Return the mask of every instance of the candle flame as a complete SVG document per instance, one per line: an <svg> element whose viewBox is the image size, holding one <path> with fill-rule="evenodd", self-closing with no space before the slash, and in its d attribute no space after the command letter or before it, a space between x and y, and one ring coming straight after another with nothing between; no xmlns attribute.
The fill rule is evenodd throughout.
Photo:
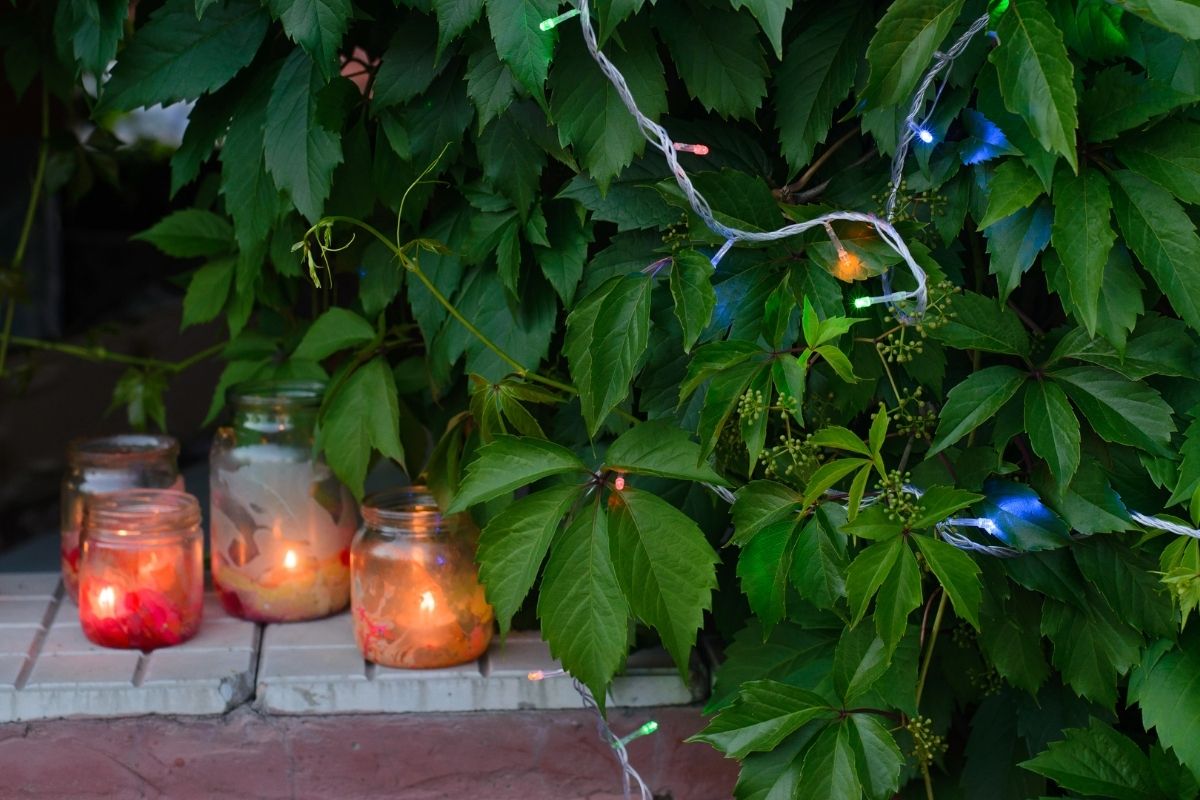
<svg viewBox="0 0 1200 800"><path fill-rule="evenodd" d="M436 604L432 591L426 591L422 593L420 603L420 609L423 611L431 612L435 610Z"/></svg>
<svg viewBox="0 0 1200 800"><path fill-rule="evenodd" d="M283 562L284 566L288 569L294 570L298 564L298 557L294 550L289 549L286 553Z"/></svg>
<svg viewBox="0 0 1200 800"><path fill-rule="evenodd" d="M114 611L115 605L115 592L112 586L106 586L99 591L97 597L97 604L101 613L110 614Z"/></svg>

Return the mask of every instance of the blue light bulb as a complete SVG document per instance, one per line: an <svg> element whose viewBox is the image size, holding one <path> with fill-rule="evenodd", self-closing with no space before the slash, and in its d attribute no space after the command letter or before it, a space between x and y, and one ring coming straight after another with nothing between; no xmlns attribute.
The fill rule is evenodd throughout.
<svg viewBox="0 0 1200 800"><path fill-rule="evenodd" d="M926 144L931 144L934 140L934 136L929 130L922 128L917 128L917 136L920 141Z"/></svg>

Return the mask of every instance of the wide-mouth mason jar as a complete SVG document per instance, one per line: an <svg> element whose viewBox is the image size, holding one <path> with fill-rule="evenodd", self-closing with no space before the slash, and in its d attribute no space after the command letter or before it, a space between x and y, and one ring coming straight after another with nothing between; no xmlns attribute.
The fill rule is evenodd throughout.
<svg viewBox="0 0 1200 800"><path fill-rule="evenodd" d="M150 650L183 642L195 634L201 621L204 584L203 557L203 536L199 504L194 496L178 490L131 489L89 497L85 506L84 537L79 565L79 617L84 633L92 642L106 647Z"/></svg>
<svg viewBox="0 0 1200 800"><path fill-rule="evenodd" d="M67 456L67 469L62 480L60 517L61 545L61 569L67 596L74 600L78 597L78 572L85 501L89 496L131 488L172 489L183 490L183 483L178 467L179 443L174 437L162 435L124 434L94 438L78 439L69 444Z"/></svg>
<svg viewBox="0 0 1200 800"><path fill-rule="evenodd" d="M478 578L475 560L478 529L466 514L444 515L426 487L398 488L366 497L362 508L364 523L354 540L351 557L352 585L352 609L356 638L367 660L384 666L407 668L440 668L471 661L483 654L492 638L494 616Z"/></svg>
<svg viewBox="0 0 1200 800"><path fill-rule="evenodd" d="M339 612L348 605L350 592L349 549L357 524L357 511L353 498L325 462L315 456L313 440L324 384L312 381L269 381L240 386L230 393L234 424L218 430L210 455L211 527L211 557L213 584L225 608L233 615L256 621L281 622L315 619Z"/></svg>

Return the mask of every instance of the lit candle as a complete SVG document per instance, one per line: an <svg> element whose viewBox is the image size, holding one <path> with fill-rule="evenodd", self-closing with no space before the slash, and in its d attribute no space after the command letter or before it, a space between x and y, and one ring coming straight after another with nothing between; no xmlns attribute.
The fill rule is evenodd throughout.
<svg viewBox="0 0 1200 800"><path fill-rule="evenodd" d="M369 496L363 508L365 522L352 547L352 604L356 638L367 660L386 666L409 668L433 668L449 666L478 658L486 649L492 635L493 612L477 579L474 563L475 528L465 516L443 517L426 491L415 488Z"/></svg>
<svg viewBox="0 0 1200 800"><path fill-rule="evenodd" d="M89 499L84 520L85 535L80 562L79 618L84 632L90 640L103 646L149 650L182 642L195 634L200 622L203 588L202 536L198 503L193 496L173 490L126 490Z"/></svg>

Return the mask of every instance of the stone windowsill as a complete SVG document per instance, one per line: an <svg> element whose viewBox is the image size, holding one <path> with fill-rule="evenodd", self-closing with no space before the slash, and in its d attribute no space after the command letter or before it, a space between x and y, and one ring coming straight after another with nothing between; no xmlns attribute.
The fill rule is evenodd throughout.
<svg viewBox="0 0 1200 800"><path fill-rule="evenodd" d="M212 596L206 597L203 624L197 636L182 645L149 653L104 649L91 644L81 632L75 606L64 598L58 574L0 574L0 722L69 717L111 717L149 714L218 715L246 703L267 714L334 714L364 712L430 712L578 708L580 701L568 678L529 682L528 672L559 668L536 633L513 633L502 647L497 641L479 661L449 669L412 671L384 668L364 661L354 641L348 614L312 622L265 626L229 617ZM658 649L632 653L625 674L614 681L608 704L619 708L689 704L703 695L706 681L697 665L690 688L682 682L665 651Z"/></svg>

